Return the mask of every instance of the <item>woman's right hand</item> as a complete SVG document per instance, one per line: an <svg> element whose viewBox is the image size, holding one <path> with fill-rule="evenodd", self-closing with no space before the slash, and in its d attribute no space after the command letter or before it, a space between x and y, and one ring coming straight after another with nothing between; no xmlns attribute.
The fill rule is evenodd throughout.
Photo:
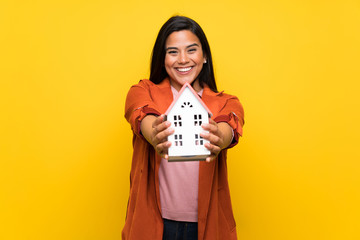
<svg viewBox="0 0 360 240"><path fill-rule="evenodd" d="M153 146L155 150L161 157L167 159L168 161L168 149L171 145L171 142L167 141L167 137L174 133L174 129L168 127L172 124L168 121L164 121L164 119L165 115L157 116L159 117L152 115L147 115L141 122L141 131L146 140Z"/></svg>

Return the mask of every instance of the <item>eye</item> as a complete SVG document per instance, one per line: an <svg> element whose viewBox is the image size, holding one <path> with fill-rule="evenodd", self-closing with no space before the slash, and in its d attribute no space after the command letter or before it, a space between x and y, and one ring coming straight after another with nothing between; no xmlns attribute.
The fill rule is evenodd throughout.
<svg viewBox="0 0 360 240"><path fill-rule="evenodd" d="M191 53L198 51L197 50L196 48L192 48L187 51Z"/></svg>
<svg viewBox="0 0 360 240"><path fill-rule="evenodd" d="M175 50L170 50L166 53L173 55L177 54L177 51Z"/></svg>

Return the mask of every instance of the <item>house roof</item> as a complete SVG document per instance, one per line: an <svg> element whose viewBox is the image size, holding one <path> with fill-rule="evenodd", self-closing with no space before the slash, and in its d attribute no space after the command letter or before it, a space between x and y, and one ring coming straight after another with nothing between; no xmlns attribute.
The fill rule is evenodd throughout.
<svg viewBox="0 0 360 240"><path fill-rule="evenodd" d="M200 97L191 86L187 81L182 87L177 96L173 101L165 113L165 115L169 115L168 114L173 107L174 105L178 100L186 88L188 88L191 92L197 99L200 103L205 109L209 114L211 117L212 115L212 113L211 112L205 104L201 99Z"/></svg>

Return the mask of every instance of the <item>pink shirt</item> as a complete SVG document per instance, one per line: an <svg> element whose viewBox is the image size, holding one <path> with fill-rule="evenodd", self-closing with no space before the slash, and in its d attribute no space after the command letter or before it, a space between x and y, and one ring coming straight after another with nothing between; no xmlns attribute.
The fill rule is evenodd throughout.
<svg viewBox="0 0 360 240"><path fill-rule="evenodd" d="M169 162L162 158L159 171L159 180L160 198L162 214L163 218L177 221L198 222L198 196L199 174L199 161L181 162ZM178 93L175 88L171 87L174 99ZM202 95L202 90L197 94Z"/></svg>

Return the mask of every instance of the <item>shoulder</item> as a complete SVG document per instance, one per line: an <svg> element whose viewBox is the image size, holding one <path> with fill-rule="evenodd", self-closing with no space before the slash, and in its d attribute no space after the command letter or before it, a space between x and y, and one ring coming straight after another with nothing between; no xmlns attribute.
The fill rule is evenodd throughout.
<svg viewBox="0 0 360 240"><path fill-rule="evenodd" d="M140 87L148 89L157 89L170 88L170 84L168 80L169 79L165 79L160 83L156 84L151 81L148 79L141 79L138 83L132 86L133 87Z"/></svg>
<svg viewBox="0 0 360 240"><path fill-rule="evenodd" d="M226 99L224 100L231 99L239 99L234 95L233 95L226 93L223 91L219 92L215 95L220 99Z"/></svg>
<svg viewBox="0 0 360 240"><path fill-rule="evenodd" d="M157 85L149 80L147 79L141 79L139 82L131 86L128 93L128 96L132 96L136 98L140 95L143 94L148 94L154 89L156 89Z"/></svg>
<svg viewBox="0 0 360 240"><path fill-rule="evenodd" d="M133 85L132 87L136 87L136 86L148 88L155 86L156 86L156 84L147 79L141 79L138 83Z"/></svg>
<svg viewBox="0 0 360 240"><path fill-rule="evenodd" d="M228 101L231 100L235 100L239 101L237 97L234 95L229 94L224 92L225 91L215 92L210 89L211 88L205 87L204 86L204 91L203 95L207 100L212 102L216 102L219 104L223 104Z"/></svg>
<svg viewBox="0 0 360 240"><path fill-rule="evenodd" d="M212 91L208 88L204 88L203 99L205 103L215 116L219 115L220 114L229 114L235 112L237 115L242 116L244 111L242 105L239 100L235 95L228 94L223 91L219 92L214 92Z"/></svg>

